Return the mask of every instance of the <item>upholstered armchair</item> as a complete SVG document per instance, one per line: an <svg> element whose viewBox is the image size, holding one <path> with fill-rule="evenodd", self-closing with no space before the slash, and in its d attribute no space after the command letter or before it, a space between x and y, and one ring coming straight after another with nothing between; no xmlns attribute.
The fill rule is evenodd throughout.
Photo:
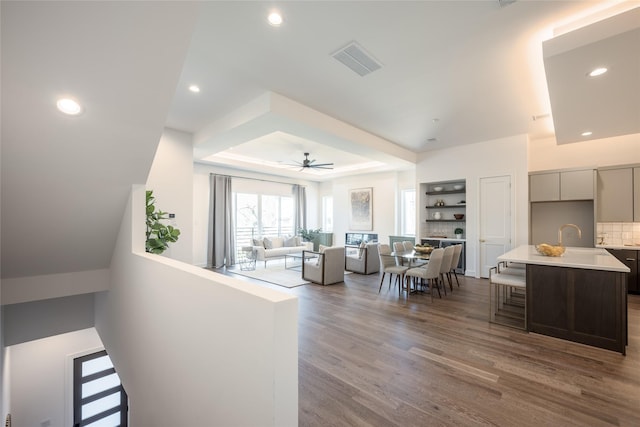
<svg viewBox="0 0 640 427"><path fill-rule="evenodd" d="M345 252L344 247L340 246L324 248L321 252L303 251L303 255L308 255L315 254L319 258L314 258L303 262L302 267L302 278L311 282L323 285L328 285L344 281L344 262Z"/></svg>
<svg viewBox="0 0 640 427"><path fill-rule="evenodd" d="M378 243L367 243L367 244L358 248L352 253L346 254L344 260L345 260L344 267L345 270L361 274L369 274L378 273L380 269L380 261L379 256Z"/></svg>

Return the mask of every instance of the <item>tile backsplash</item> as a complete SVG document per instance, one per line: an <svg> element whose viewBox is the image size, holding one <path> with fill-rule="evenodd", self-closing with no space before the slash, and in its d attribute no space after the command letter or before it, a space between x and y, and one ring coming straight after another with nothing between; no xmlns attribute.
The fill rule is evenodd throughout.
<svg viewBox="0 0 640 427"><path fill-rule="evenodd" d="M444 236L448 238L455 238L455 229L459 228L463 228L463 238L466 238L466 225L464 221L458 222L451 222L447 223L443 222L437 222L429 223L426 229L426 233L424 233L424 237L433 236Z"/></svg>
<svg viewBox="0 0 640 427"><path fill-rule="evenodd" d="M640 245L640 222L631 223L625 222L607 222L605 223L597 223L596 233L597 243L598 245L604 239L604 244L613 245Z"/></svg>

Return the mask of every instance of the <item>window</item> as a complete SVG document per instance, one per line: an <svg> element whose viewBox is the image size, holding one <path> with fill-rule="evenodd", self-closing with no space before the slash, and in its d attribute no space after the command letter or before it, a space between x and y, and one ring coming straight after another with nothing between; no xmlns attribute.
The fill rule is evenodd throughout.
<svg viewBox="0 0 640 427"><path fill-rule="evenodd" d="M416 234L416 212L415 193L415 189L408 189L406 190L402 190L401 195L401 234L413 236Z"/></svg>
<svg viewBox="0 0 640 427"><path fill-rule="evenodd" d="M322 199L322 230L325 232L333 232L333 196L324 196Z"/></svg>
<svg viewBox="0 0 640 427"><path fill-rule="evenodd" d="M239 255L243 246L251 246L253 237L294 235L294 218L293 197L289 196L242 193L234 193L236 237L236 249Z"/></svg>
<svg viewBox="0 0 640 427"><path fill-rule="evenodd" d="M107 353L103 350L99 352L80 357L74 359L74 385L73 389L74 397L74 427L106 427L117 426L126 427L128 423L128 397L122 386L119 378Z"/></svg>

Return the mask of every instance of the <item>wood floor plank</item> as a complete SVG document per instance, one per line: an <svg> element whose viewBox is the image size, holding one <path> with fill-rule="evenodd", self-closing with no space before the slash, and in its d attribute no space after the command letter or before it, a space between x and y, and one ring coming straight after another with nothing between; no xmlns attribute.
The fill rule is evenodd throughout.
<svg viewBox="0 0 640 427"><path fill-rule="evenodd" d="M348 274L344 283L329 286L309 285L288 289L260 282L255 284L281 290L299 297L299 426L542 426L640 426L640 295L630 295L628 302L629 341L626 355L488 323L488 281L460 276L460 287L432 301L429 294L398 295L397 289L384 287L378 295L379 275Z"/></svg>

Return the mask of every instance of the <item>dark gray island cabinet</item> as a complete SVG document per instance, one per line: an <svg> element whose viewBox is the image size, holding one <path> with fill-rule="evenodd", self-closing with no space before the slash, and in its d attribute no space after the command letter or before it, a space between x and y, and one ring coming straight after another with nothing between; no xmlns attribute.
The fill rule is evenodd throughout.
<svg viewBox="0 0 640 427"><path fill-rule="evenodd" d="M568 248L562 257L548 257L538 254L534 246L525 245L517 248L499 257L499 261L517 262L526 264L526 297L527 327L528 331L615 351L625 354L627 342L627 292L626 275L629 269L604 249L594 248Z"/></svg>

